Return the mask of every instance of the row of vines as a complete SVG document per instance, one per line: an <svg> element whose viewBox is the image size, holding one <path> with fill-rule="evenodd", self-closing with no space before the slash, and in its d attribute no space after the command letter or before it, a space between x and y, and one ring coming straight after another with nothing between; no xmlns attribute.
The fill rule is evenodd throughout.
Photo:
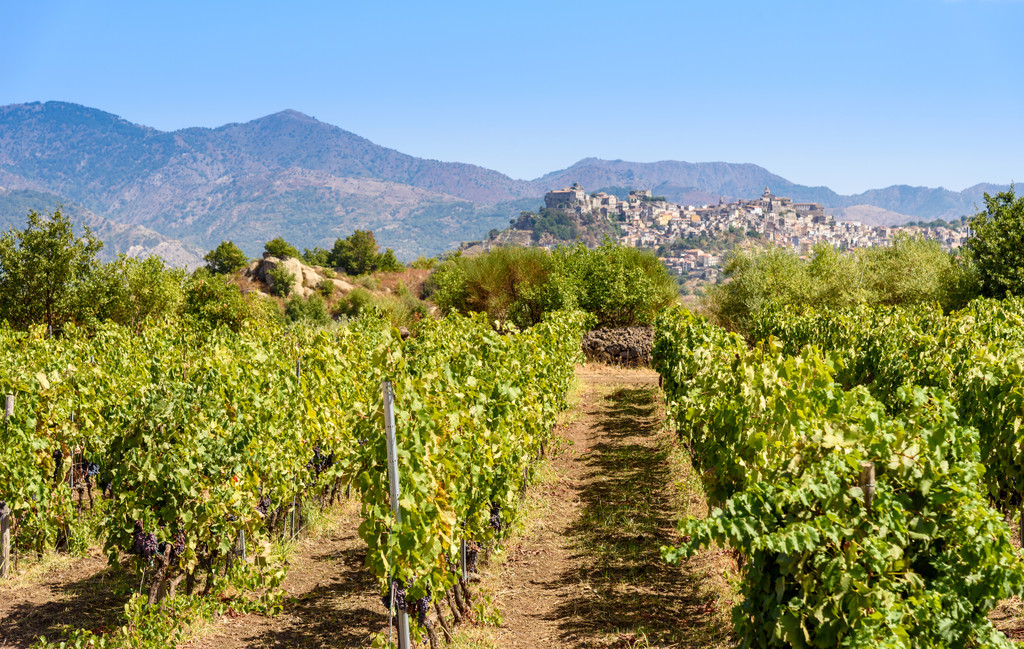
<svg viewBox="0 0 1024 649"><path fill-rule="evenodd" d="M679 435L689 445L710 501L716 506L708 518L683 522L684 544L663 551L673 561L716 543L732 547L740 562L740 599L733 611L734 626L742 647L1009 647L1006 637L992 627L987 614L999 601L1024 592L1024 563L1013 545L1006 520L991 501L1006 502L1017 483L1006 479L1021 468L996 463L1021 451L1012 445L1006 417L1016 406L993 392L996 385L1008 390L1009 344L996 342L1023 335L1015 305L985 303L947 321L938 311L864 312L804 319L774 312L760 324L764 338L754 345L680 308L663 312L656 324L654 355ZM941 348L957 331L976 337L958 349ZM990 336L992 347L969 348L982 336ZM865 467L874 468L874 483L865 483ZM872 344L860 332L873 328ZM984 392L987 405L977 405Z"/></svg>
<svg viewBox="0 0 1024 649"><path fill-rule="evenodd" d="M587 319L582 313L563 312L528 330L497 333L484 317L453 316L425 324L418 336L405 341L381 319L369 317L333 331L271 326L241 333L185 328L176 323L156 324L137 334L111 324L85 335L72 330L52 339L39 330L23 333L0 329L0 394L14 394L14 412L5 422L4 444L0 446L0 501L11 507L15 550L22 555L51 549L81 550L89 540L81 510L94 508L111 565L134 573L143 586L137 609L172 606L183 598L242 591L253 606L276 607L284 570L271 551L272 541L295 533L304 506L332 501L342 489L358 495L362 504L360 535L368 545L367 564L379 579L386 606L395 592L399 604L420 612L416 635L433 632L427 605L457 591L459 542L468 540L471 548L493 545L502 532L502 513L511 510L567 396ZM394 385L403 522L397 524L391 510L381 391L385 379ZM108 645L83 630L74 643ZM138 643L122 628L123 644Z"/></svg>

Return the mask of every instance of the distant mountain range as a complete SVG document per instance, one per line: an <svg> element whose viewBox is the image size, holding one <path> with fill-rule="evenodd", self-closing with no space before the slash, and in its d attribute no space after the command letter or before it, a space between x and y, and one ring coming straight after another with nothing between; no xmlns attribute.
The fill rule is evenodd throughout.
<svg viewBox="0 0 1024 649"><path fill-rule="evenodd" d="M417 158L375 144L352 133L290 110L240 124L162 132L96 109L60 102L0 106L0 227L22 226L28 209L51 210L62 204L80 223L91 225L105 240L110 253L160 254L174 264L197 266L202 253L228 238L255 256L265 241L281 234L300 247L327 246L356 229L374 229L379 241L407 259L423 254L437 254L507 225L510 216L539 205L545 191L578 182L589 191L625 192L633 188L649 189L676 202L692 204L759 196L767 184L776 195L822 203L840 216L889 223L920 219L951 218L976 212L985 192L1001 191L1005 186L979 184L962 192L900 185L844 197L827 188L797 185L754 164L665 162L639 163L589 158L534 180L518 180L479 166Z"/></svg>

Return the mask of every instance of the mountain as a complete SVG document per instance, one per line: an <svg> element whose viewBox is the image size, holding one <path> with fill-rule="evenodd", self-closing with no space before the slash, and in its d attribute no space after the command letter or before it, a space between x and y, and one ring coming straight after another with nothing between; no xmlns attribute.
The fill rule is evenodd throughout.
<svg viewBox="0 0 1024 649"><path fill-rule="evenodd" d="M31 190L0 190L0 223L9 224L14 227L23 228L28 214L31 210L42 211L53 211L59 207L78 227L86 226L105 243L99 254L100 259L111 261L119 252L131 257L145 257L151 255L160 255L169 265L193 268L202 265L205 250L187 245L142 226L117 223L99 216L80 205L63 201L60 197L53 194Z"/></svg>
<svg viewBox="0 0 1024 649"><path fill-rule="evenodd" d="M168 133L130 123L112 114L72 104L49 102L0 107L0 191L27 190L55 194L65 203L75 203L111 221L148 228L191 246L208 249L224 239L233 239L251 254L258 254L264 241L282 233L300 246L326 245L358 228L370 228L380 233L379 240L404 257L440 252L507 222L515 200L537 195L533 185L478 166L419 159L372 143L364 138L290 110L242 124L231 124L215 129L191 128ZM54 209L52 205L39 205L37 209Z"/></svg>
<svg viewBox="0 0 1024 649"><path fill-rule="evenodd" d="M109 253L147 254L158 249L183 264L196 264L196 254L230 238L251 255L259 254L265 241L281 234L299 247L328 246L356 229L373 229L381 243L404 259L443 252L506 225L521 210L538 208L546 191L579 182L589 191L605 190L623 194L634 188L649 189L674 201L690 204L759 196L766 184L778 195L820 203L842 215L893 220L953 218L976 211L983 193L1003 189L994 185L979 185L960 192L931 188L895 186L846 197L828 188L798 185L754 164L664 162L640 163L589 158L534 180L518 180L480 166L415 158L290 109L245 123L163 132L96 109L61 102L0 106L0 227L23 224L26 206L42 211L64 204L77 218L103 231Z"/></svg>

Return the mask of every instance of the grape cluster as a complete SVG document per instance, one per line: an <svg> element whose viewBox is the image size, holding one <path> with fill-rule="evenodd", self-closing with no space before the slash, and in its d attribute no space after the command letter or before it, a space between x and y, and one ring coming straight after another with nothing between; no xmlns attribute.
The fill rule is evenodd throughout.
<svg viewBox="0 0 1024 649"><path fill-rule="evenodd" d="M417 623L422 627L429 628L429 621L428 617L431 596L428 588L428 592L421 598L410 603L410 611L415 611L417 615Z"/></svg>
<svg viewBox="0 0 1024 649"><path fill-rule="evenodd" d="M480 547L476 542L468 541L466 547L466 568L467 572L476 572L477 563Z"/></svg>
<svg viewBox="0 0 1024 649"><path fill-rule="evenodd" d="M406 590L403 583L400 579L393 579L387 593L381 597L382 604L390 611L392 607L392 601L391 596L393 591L395 594L394 609L397 611L406 610L408 604L406 600Z"/></svg>
<svg viewBox="0 0 1024 649"><path fill-rule="evenodd" d="M152 533L145 533L142 521L135 521L133 539L132 552L137 555L148 561L158 552L158 547L156 535Z"/></svg>
<svg viewBox="0 0 1024 649"><path fill-rule="evenodd" d="M179 530L172 539L171 548L171 559L173 560L180 557L184 554L186 546L186 537L183 530Z"/></svg>
<svg viewBox="0 0 1024 649"><path fill-rule="evenodd" d="M61 448L57 448L53 453L53 457L55 465L53 480L55 484L60 480L61 474L61 467L63 460L63 453Z"/></svg>
<svg viewBox="0 0 1024 649"><path fill-rule="evenodd" d="M334 451L326 456L318 446L314 446L314 457L307 463L307 467L314 473L314 478L318 479L320 474L324 472L334 464Z"/></svg>
<svg viewBox="0 0 1024 649"><path fill-rule="evenodd" d="M95 477L99 475L100 471L100 467L97 463L93 462L86 462L86 473L88 477Z"/></svg>
<svg viewBox="0 0 1024 649"><path fill-rule="evenodd" d="M501 510L501 506L493 501L491 501L490 508L490 524L496 534L500 533L504 527L504 523L502 519Z"/></svg>
<svg viewBox="0 0 1024 649"><path fill-rule="evenodd" d="M264 517L267 517L272 504L272 502L269 496L262 496L258 502L256 507L256 511Z"/></svg>

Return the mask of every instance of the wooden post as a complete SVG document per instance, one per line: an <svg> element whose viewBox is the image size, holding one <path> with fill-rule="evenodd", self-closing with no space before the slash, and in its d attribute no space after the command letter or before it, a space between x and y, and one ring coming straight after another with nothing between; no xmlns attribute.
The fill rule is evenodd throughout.
<svg viewBox="0 0 1024 649"><path fill-rule="evenodd" d="M14 396L15 395L11 394L6 395L5 412L5 422L9 421L9 419L13 416L14 408Z"/></svg>
<svg viewBox="0 0 1024 649"><path fill-rule="evenodd" d="M467 554L466 542L464 538L460 544L460 553L461 575L463 579L468 579Z"/></svg>
<svg viewBox="0 0 1024 649"><path fill-rule="evenodd" d="M11 532L10 509L5 502L0 502L0 578L6 578L11 572Z"/></svg>
<svg viewBox="0 0 1024 649"><path fill-rule="evenodd" d="M873 462L860 462L861 471L860 478L860 487L863 493L865 509L870 510L875 494L876 485L875 484L875 466Z"/></svg>
<svg viewBox="0 0 1024 649"><path fill-rule="evenodd" d="M400 524L402 520L399 500L400 494L396 436L394 418L393 387L390 381L383 381L382 387L387 445L389 483L392 508L396 522ZM399 649L410 649L410 636L408 612L400 609L397 613ZM392 603L394 600L394 594L392 590Z"/></svg>
<svg viewBox="0 0 1024 649"><path fill-rule="evenodd" d="M296 360L295 370L297 379L301 379L301 357L298 357Z"/></svg>

